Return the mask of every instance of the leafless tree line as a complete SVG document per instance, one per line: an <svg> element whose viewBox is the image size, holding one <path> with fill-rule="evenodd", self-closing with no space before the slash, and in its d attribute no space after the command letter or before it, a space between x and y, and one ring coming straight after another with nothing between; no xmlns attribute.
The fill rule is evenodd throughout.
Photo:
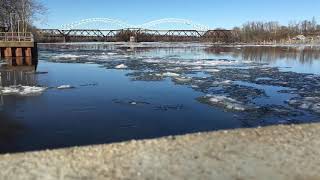
<svg viewBox="0 0 320 180"><path fill-rule="evenodd" d="M286 26L282 25L278 22L273 21L267 22L257 21L249 22L245 23L242 27L234 27L234 31L237 36L237 41L244 42L250 42L273 41L278 41L291 38L300 35L311 36L320 35L320 26L317 22L315 18L312 18L312 20L306 20L297 22L293 21Z"/></svg>
<svg viewBox="0 0 320 180"><path fill-rule="evenodd" d="M0 0L0 27L6 27L7 30L18 31L18 30L21 32L30 30L31 27L32 29L33 22L43 15L44 15L46 10L45 8L40 1L36 0Z"/></svg>

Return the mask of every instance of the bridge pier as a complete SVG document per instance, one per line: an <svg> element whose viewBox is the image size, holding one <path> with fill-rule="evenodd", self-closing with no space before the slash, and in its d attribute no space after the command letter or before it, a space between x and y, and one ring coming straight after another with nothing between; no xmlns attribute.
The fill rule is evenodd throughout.
<svg viewBox="0 0 320 180"><path fill-rule="evenodd" d="M11 47L5 47L3 48L4 50L3 49L4 54L1 54L1 57L5 57L3 58L8 57L12 57L12 51ZM2 50L1 51L2 53Z"/></svg>
<svg viewBox="0 0 320 180"><path fill-rule="evenodd" d="M1 58L20 57L32 57L36 58L37 56L37 45L35 42L29 43L20 43L4 42L0 42L0 56Z"/></svg>
<svg viewBox="0 0 320 180"><path fill-rule="evenodd" d="M36 65L37 63L38 52L37 47L37 43L33 41L33 37L31 33L1 33L0 31L0 59L5 59L9 65L16 66L28 65L29 66Z"/></svg>

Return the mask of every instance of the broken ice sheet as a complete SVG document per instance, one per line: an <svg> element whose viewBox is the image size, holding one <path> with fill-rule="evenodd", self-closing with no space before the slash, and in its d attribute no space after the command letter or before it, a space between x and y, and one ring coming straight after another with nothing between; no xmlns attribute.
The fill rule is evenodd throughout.
<svg viewBox="0 0 320 180"><path fill-rule="evenodd" d="M33 96L42 94L47 88L46 87L30 86L26 86L18 85L18 86L0 87L0 94L3 95L11 95L28 96Z"/></svg>
<svg viewBox="0 0 320 180"><path fill-rule="evenodd" d="M248 105L242 102L241 102L229 97L221 95L208 95L198 98L198 101L208 104L212 106L222 107L223 108L230 111L245 111L250 110L256 108L256 107Z"/></svg>
<svg viewBox="0 0 320 180"><path fill-rule="evenodd" d="M114 67L117 69L125 69L129 67L124 64L121 64Z"/></svg>
<svg viewBox="0 0 320 180"><path fill-rule="evenodd" d="M289 105L300 109L309 111L320 114L320 97L296 97L291 99L287 102Z"/></svg>
<svg viewBox="0 0 320 180"><path fill-rule="evenodd" d="M68 89L74 89L75 87L71 85L60 85L62 86L58 86L57 89L61 90Z"/></svg>

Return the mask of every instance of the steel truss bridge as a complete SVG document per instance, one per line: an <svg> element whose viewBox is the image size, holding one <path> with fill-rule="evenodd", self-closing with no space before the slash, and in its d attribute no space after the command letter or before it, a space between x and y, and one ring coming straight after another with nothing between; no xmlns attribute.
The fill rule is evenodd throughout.
<svg viewBox="0 0 320 180"><path fill-rule="evenodd" d="M129 41L130 37L134 37L138 41L203 41L226 42L233 41L235 35L233 31L227 30L211 30L207 26L195 23L190 20L172 18L168 18L152 21L139 25L131 25L123 21L109 18L93 18L89 19L86 19L66 25L62 25L60 29L39 29L37 35L37 40L45 42L72 42L101 41L106 42L125 41ZM180 24L190 26L192 30L158 30L152 29L162 24ZM96 23L99 25L106 24L120 27L120 29L112 30L100 30L104 28L94 28L88 29L92 23Z"/></svg>
<svg viewBox="0 0 320 180"><path fill-rule="evenodd" d="M39 29L37 36L39 41L42 42L90 42L94 41L105 42L130 41L130 37L135 37L136 41L152 42L157 41L196 41L219 42L230 42L234 41L236 36L234 32L230 30L210 30L206 31L192 30L160 30L138 29L130 29L108 30L86 29L73 29L69 30L49 29Z"/></svg>

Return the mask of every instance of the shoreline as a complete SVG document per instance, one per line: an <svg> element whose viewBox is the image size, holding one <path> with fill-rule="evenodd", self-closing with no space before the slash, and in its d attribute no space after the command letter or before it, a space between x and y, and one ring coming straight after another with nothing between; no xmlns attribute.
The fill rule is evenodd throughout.
<svg viewBox="0 0 320 180"><path fill-rule="evenodd" d="M120 45L125 44L132 45L151 44L161 43L168 44L178 44L182 43L193 44L200 44L209 46L228 47L320 47L320 43L278 43L274 44L248 43L215 43L207 42L191 41L171 42L162 41L156 42L137 42L131 43L133 42L118 41L120 42L58 42L46 43L40 42L36 43L39 45L54 44L54 45L65 44L75 45L80 44L78 45L85 44L118 44Z"/></svg>
<svg viewBox="0 0 320 180"><path fill-rule="evenodd" d="M320 165L320 138L320 124L316 124L270 126L270 127L201 133L167 137L156 139L133 141L111 144L99 145L33 152L0 155L0 177L4 179L107 179L273 179L319 179Z"/></svg>

